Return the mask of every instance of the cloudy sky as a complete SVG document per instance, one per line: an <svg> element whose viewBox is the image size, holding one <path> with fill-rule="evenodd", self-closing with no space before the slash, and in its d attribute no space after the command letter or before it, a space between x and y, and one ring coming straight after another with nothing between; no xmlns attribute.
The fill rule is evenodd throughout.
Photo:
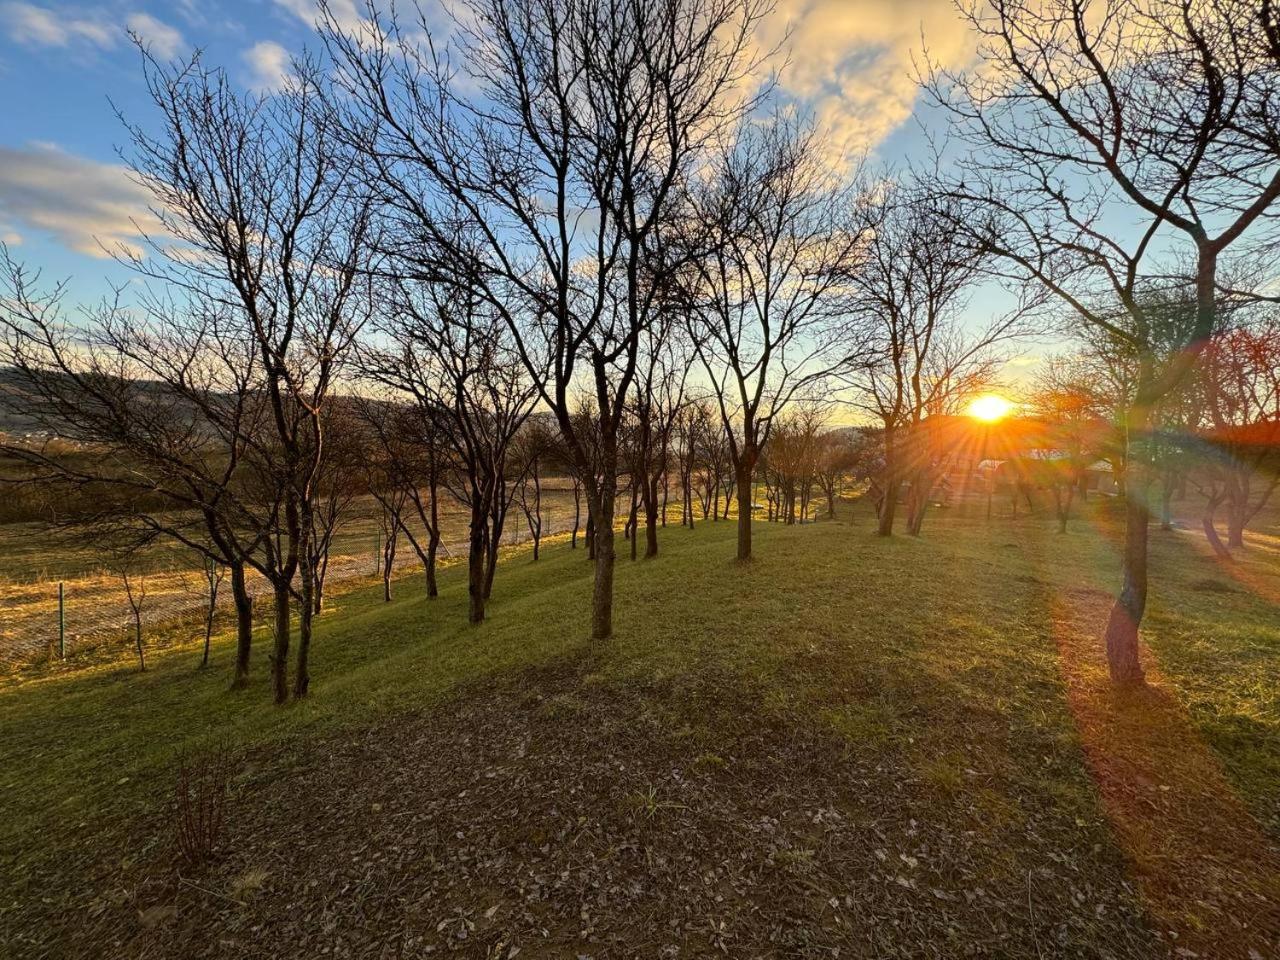
<svg viewBox="0 0 1280 960"><path fill-rule="evenodd" d="M135 221L146 222L145 196L125 175L115 151L124 138L116 108L131 120L147 120L138 53L128 41L129 30L140 35L160 57L181 57L198 47L248 88L266 89L277 83L291 56L316 43L314 0L0 0L0 101L4 106L0 135L0 237L22 259L59 277L72 276L81 291L117 272L102 250L136 237ZM913 66L924 39L933 58L949 65L963 62L974 49L947 0L778 0L777 12L761 31L760 43L774 47L790 33L790 67L783 81L788 93L808 104L831 134L833 150L856 154L868 151L889 162L898 162L921 150ZM354 14L353 0L334 0Z"/></svg>

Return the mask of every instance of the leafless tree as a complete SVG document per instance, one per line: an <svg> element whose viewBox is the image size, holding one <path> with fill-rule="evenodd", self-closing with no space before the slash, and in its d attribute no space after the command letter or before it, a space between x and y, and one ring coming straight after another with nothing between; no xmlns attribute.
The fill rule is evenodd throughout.
<svg viewBox="0 0 1280 960"><path fill-rule="evenodd" d="M817 128L778 114L765 127L748 120L694 198L690 217L698 238L709 224L713 236L691 243L706 245L706 253L689 257L683 290L690 309L690 337L713 391L728 444L739 505L737 560L751 559L751 485L757 461L768 439L772 422L796 398L819 390L862 349L851 324L834 337L833 320L848 316L854 290L851 280L866 240L853 178L832 169L821 152Z"/></svg>
<svg viewBox="0 0 1280 960"><path fill-rule="evenodd" d="M513 458L513 463L519 475L515 483L518 499L532 543L532 558L535 562L539 559L544 527L544 510L542 500L542 480L546 466L555 462L558 437L553 426L538 419L530 419L519 436Z"/></svg>
<svg viewBox="0 0 1280 960"><path fill-rule="evenodd" d="M1152 433L1153 407L1185 378L1216 326L1220 261L1249 237L1261 239L1280 191L1279 142L1274 107L1276 62L1274 8L1248 0L1154 0L1150 3L1087 4L1076 0L968 0L961 8L979 36L979 67L957 73L932 69L925 88L955 119L955 131L968 146L952 194L964 202L955 226L970 233L1001 262L1008 275L1052 293L1080 319L1130 347L1138 359L1137 388L1123 423L1132 449L1140 450ZM1137 637L1148 594L1148 457L1133 455L1126 473L1126 536L1122 586L1106 627L1106 643L1111 676L1116 683L1143 682ZM1166 261L1178 251L1190 259L1195 311L1180 348L1158 362L1142 297L1173 271Z"/></svg>
<svg viewBox="0 0 1280 960"><path fill-rule="evenodd" d="M361 363L367 377L411 399L421 421L429 426L446 456L439 472L440 482L470 511L468 580L470 622L479 623L485 619L485 604L491 590L505 519L516 490L510 478L515 440L533 409L537 394L508 327L488 302L469 289L444 281L401 280L396 287L393 313L376 324L386 346L369 346Z"/></svg>
<svg viewBox="0 0 1280 960"><path fill-rule="evenodd" d="M314 586L310 539L325 441L324 412L335 381L372 303L369 277L370 204L353 175L353 154L344 147L345 134L316 65L298 62L281 93L243 95L232 89L224 72L203 67L199 55L185 63L162 65L143 52L144 72L157 123L129 125L131 146L126 158L139 181L154 195L153 212L166 237L151 240L147 257L121 250L120 255L138 275L160 282L186 299L217 305L256 358L254 386L267 408L262 433L252 438L251 451L266 485L281 491L278 530L253 561L274 588L276 611L273 687L278 704L288 699L292 598L299 575L299 636L292 693L296 699L307 695Z"/></svg>
<svg viewBox="0 0 1280 960"><path fill-rule="evenodd" d="M1087 468L1102 455L1113 434L1107 401L1087 370L1075 357L1050 357L1038 372L1025 402L1030 413L1043 421L1054 449L1061 453L1061 461L1050 477L1060 533L1066 533L1075 495L1087 496Z"/></svg>
<svg viewBox="0 0 1280 960"><path fill-rule="evenodd" d="M666 273L677 266L663 253L660 235L675 197L711 144L755 104L743 95L759 61L754 32L771 0L466 0L457 25L462 83L441 54L445 45L422 10L409 26L368 8L368 26L351 31L333 14L326 18L326 36L343 85L360 115L375 121L364 144L385 205L459 285L471 284L509 327L543 402L555 417L585 485L594 534L595 573L591 635L600 641L612 635L615 497L618 489L618 435L636 382L638 356ZM594 441L582 436L575 421L577 389L591 390L596 418Z"/></svg>
<svg viewBox="0 0 1280 960"><path fill-rule="evenodd" d="M818 404L801 404L795 406L775 422L764 457L764 468L776 493L775 517L788 525L807 522L813 491L818 484L822 444L821 440L825 423L825 410Z"/></svg>
<svg viewBox="0 0 1280 960"><path fill-rule="evenodd" d="M130 609L133 622L134 644L140 672L146 672L145 650L143 638L142 615L147 600L147 577L145 571L139 568L137 554L131 549L121 554L117 561L116 568Z"/></svg>
<svg viewBox="0 0 1280 960"><path fill-rule="evenodd" d="M274 698L279 704L289 697L288 665L293 594L298 595L298 643L292 690L295 699L307 695L315 580L310 542L320 466L325 454L324 409L354 338L371 309L369 197L362 193L320 70L306 60L295 65L282 92L246 96L234 91L223 71L204 67L198 54L186 63L160 64L143 50L143 71L156 114L154 123L130 124L127 162L154 199L152 209L166 236L148 242L148 257L124 250L118 254L137 274L161 284L186 300L217 304L241 341L250 344L256 361L254 387L266 409L260 433L251 437L250 450L265 487L279 490L274 534L250 560L273 585L275 600Z"/></svg>
<svg viewBox="0 0 1280 960"><path fill-rule="evenodd" d="M332 402L324 412L324 429L327 440L322 451L315 482L315 505L311 513L311 530L308 542L313 580L312 613L318 615L322 610L331 549L338 532L353 519L358 498L365 488L364 461L369 451L355 411L345 402Z"/></svg>
<svg viewBox="0 0 1280 960"><path fill-rule="evenodd" d="M1253 316L1242 310L1211 339L1196 377L1207 443L1197 444L1200 473L1207 474L1206 494L1208 501L1203 527L1217 554L1228 557L1230 549L1244 547L1244 531L1270 499L1280 481L1280 457L1275 446L1280 423L1280 320L1272 307ZM1227 510L1227 543L1224 548L1216 529L1215 508L1225 502Z"/></svg>
<svg viewBox="0 0 1280 960"><path fill-rule="evenodd" d="M844 493L846 485L852 477L858 465L860 452L849 430L831 429L817 437L816 467L817 481L826 500L827 514L828 519L835 519L837 515L837 506Z"/></svg>
<svg viewBox="0 0 1280 960"><path fill-rule="evenodd" d="M73 314L63 309L63 284L46 289L38 278L0 249L4 295L0 299L4 355L15 388L2 401L16 404L53 439L43 444L9 443L5 451L30 468L28 480L63 491L93 491L83 522L118 527L123 520L143 534L159 535L184 545L229 570L237 624L237 650L232 687L241 688L248 682L253 623L245 570L265 540L276 505L274 491L261 489L248 462L266 414L254 373L257 361L253 345L240 339L220 308L197 304L179 310L159 297L135 311L126 309L117 298ZM66 441L81 453L67 456Z"/></svg>
<svg viewBox="0 0 1280 960"><path fill-rule="evenodd" d="M659 499L659 486L666 483L672 464L672 443L678 419L687 401L688 376L693 356L687 346L678 336L675 305L662 312L645 333L638 366L637 386L634 402L634 455L630 459L632 491L637 490L645 515L645 559L658 556L658 528L665 523L665 499ZM635 555L636 521L632 518L632 554Z"/></svg>
<svg viewBox="0 0 1280 960"><path fill-rule="evenodd" d="M205 668L209 663L211 642L217 607L218 596L221 585L226 575L226 568L207 556L203 555L200 557L206 589L207 603L205 611L204 638L202 657L200 667Z"/></svg>
<svg viewBox="0 0 1280 960"><path fill-rule="evenodd" d="M936 452L929 442L932 433L923 423L928 416L951 412L959 398L970 396L993 378L1001 360L997 347L1017 331L1021 311L1003 313L978 328L963 322L968 292L981 275L982 251L953 227L955 202L938 195L931 183L910 177L882 184L871 206L871 230L863 267L854 276L859 292L859 312L870 327L871 345L868 361L852 369L846 380L853 389L852 402L880 423L885 449L877 532L883 537L893 534L900 490L904 482L910 482L910 531L918 534L937 473Z"/></svg>

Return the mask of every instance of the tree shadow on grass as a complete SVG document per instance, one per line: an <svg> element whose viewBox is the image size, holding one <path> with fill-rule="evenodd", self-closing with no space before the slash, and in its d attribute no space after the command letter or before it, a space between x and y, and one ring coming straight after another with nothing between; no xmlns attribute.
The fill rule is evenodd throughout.
<svg viewBox="0 0 1280 960"><path fill-rule="evenodd" d="M1122 691L1110 684L1099 633L1111 603L1111 595L1091 587L1064 588L1060 580L1041 591L1058 650L1068 703L1112 830L1129 859L1155 926L1175 947L1199 956L1253 959L1274 956L1280 948L1280 856L1233 787L1217 754L1205 743L1148 649L1142 651L1149 681L1145 687ZM1037 557L1045 580L1052 584L1047 555Z"/></svg>

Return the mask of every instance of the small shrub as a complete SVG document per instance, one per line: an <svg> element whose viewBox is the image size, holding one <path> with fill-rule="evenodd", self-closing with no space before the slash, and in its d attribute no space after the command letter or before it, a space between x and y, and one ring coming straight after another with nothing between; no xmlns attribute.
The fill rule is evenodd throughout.
<svg viewBox="0 0 1280 960"><path fill-rule="evenodd" d="M176 780L174 816L175 839L177 856L186 865L196 867L208 862L216 851L222 832L231 764L228 750L223 745L212 752L180 759Z"/></svg>

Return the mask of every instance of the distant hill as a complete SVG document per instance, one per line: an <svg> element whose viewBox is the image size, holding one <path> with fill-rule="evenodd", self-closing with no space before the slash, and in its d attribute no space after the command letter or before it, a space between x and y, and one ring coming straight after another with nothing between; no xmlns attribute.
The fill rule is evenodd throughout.
<svg viewBox="0 0 1280 960"><path fill-rule="evenodd" d="M38 430L38 425L32 418L22 415L22 392L17 372L11 367L0 367L0 432L20 436Z"/></svg>

